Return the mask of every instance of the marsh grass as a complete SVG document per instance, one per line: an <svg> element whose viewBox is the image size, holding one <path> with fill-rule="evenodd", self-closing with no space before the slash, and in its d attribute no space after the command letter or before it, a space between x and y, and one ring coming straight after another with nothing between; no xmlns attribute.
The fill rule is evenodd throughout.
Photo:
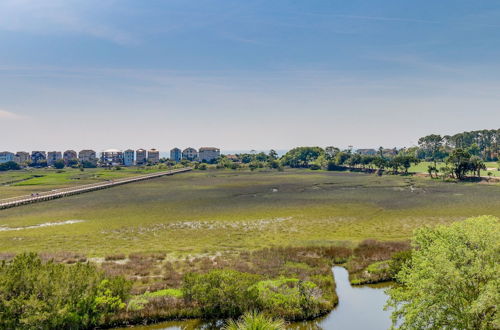
<svg viewBox="0 0 500 330"><path fill-rule="evenodd" d="M12 227L28 226L42 223L80 219L85 222L52 227L0 232L0 252L42 251L47 252L73 251L92 257L119 254L167 252L173 256L196 256L235 251L239 252L274 246L330 246L344 241L359 242L368 238L383 240L403 240L409 237L415 228L449 223L469 217L487 214L500 216L500 185L481 185L470 183L445 183L424 178L391 176L380 177L366 174L300 170L250 172L246 171L212 171L208 170L172 176L32 205L0 211L0 225Z"/></svg>

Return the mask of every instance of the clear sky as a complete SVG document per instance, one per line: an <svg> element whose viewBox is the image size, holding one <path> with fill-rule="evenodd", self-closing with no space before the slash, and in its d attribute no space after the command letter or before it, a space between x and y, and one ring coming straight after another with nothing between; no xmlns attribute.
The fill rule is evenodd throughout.
<svg viewBox="0 0 500 330"><path fill-rule="evenodd" d="M418 137L431 133L449 134L466 130L500 127L500 2L476 0L377 0L273 1L231 0L226 1L188 0L80 0L0 0L0 150L92 149L154 147L164 151L174 146L217 146L223 149L284 149L300 145L375 147L409 146L416 143Z"/></svg>

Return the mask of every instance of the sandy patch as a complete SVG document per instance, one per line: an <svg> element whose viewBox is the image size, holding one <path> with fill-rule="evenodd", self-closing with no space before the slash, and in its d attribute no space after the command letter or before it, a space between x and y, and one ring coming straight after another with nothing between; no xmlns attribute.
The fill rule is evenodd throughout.
<svg viewBox="0 0 500 330"><path fill-rule="evenodd" d="M66 220L68 221L56 222L49 222L31 226L19 227L10 227L0 226L0 232L5 231L16 231L28 229L34 229L38 228L56 226L70 224L80 223L86 221L84 220Z"/></svg>

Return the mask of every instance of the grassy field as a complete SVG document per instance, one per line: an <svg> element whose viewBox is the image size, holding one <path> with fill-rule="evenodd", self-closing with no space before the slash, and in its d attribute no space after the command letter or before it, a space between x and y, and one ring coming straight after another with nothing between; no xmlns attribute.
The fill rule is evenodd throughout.
<svg viewBox="0 0 500 330"><path fill-rule="evenodd" d="M19 207L0 211L0 252L42 251L51 252L71 251L97 257L120 253L163 251L176 256L254 249L270 246L296 245L300 246L328 244L347 241L355 242L368 238L387 240L399 240L408 238L414 229L420 226L447 223L478 215L500 215L500 185L469 183L449 183L417 177L385 176L381 177L365 174L299 170L249 172L245 171L215 171L199 171L132 184L47 202ZM63 225L26 228L22 227L71 221ZM19 186L2 187L6 192ZM6 231L5 227L20 229Z"/></svg>
<svg viewBox="0 0 500 330"><path fill-rule="evenodd" d="M481 171L481 175L483 176L487 176L487 173L490 171L492 176L500 177L500 172L498 169L499 166L497 162L485 162L486 168L493 169L491 170L485 170ZM433 165L433 162L420 162L419 164L411 166L409 170L410 172L419 173L427 173L428 167L429 165ZM437 163L438 167L438 169L446 164L444 163Z"/></svg>
<svg viewBox="0 0 500 330"><path fill-rule="evenodd" d="M79 169L67 168L60 170L46 168L44 169L31 169L15 171L0 172L0 198L8 198L61 188L83 184L88 184L128 177L154 172L160 170L157 166L140 168L131 167L129 168L125 167L120 170L111 170L100 168L90 168L80 171Z"/></svg>

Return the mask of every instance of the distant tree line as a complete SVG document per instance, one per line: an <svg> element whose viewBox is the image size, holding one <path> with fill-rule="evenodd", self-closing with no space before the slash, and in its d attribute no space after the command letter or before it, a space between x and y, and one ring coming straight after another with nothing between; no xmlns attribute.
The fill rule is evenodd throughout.
<svg viewBox="0 0 500 330"><path fill-rule="evenodd" d="M322 148L317 146L309 147L297 147L290 150L280 158L274 149L267 154L263 152L255 153L245 153L233 155L223 155L218 159L216 164L217 168L238 169L244 167L254 170L260 168L269 168L281 170L285 167L298 168L307 168L313 170L343 171L348 170L397 174L409 175L409 169L422 161L428 161L434 164L429 165L427 171L432 178L440 177L444 179L452 178L462 180L470 176L480 177L482 171L487 169L484 161L491 161L498 160L500 141L500 129L496 130L485 130L459 133L452 136L444 136L433 134L420 138L417 146L399 149L395 148L385 149L381 147L377 150L368 149L369 152L353 151L352 148L342 149L332 146ZM204 166L199 169L205 169L208 167Z"/></svg>
<svg viewBox="0 0 500 330"><path fill-rule="evenodd" d="M485 161L495 161L499 159L500 149L500 129L493 129L491 130L482 130L459 133L451 136L447 135L443 136L435 134L428 135L423 137L418 140L418 144L417 157L430 161L444 161L450 155L453 150L459 149L467 151L470 155L479 157Z"/></svg>
<svg viewBox="0 0 500 330"><path fill-rule="evenodd" d="M410 167L420 161L414 155L403 150L397 151L392 150L390 155L384 153L382 148L379 155L363 155L356 153L349 149L343 150L332 146L324 148L315 146L313 147L297 147L290 150L286 154L279 158L276 152L272 150L267 154L262 152L254 154L239 154L231 159L226 156L221 156L217 164L217 168L224 168L237 169L243 167L248 167L251 171L260 168L269 168L281 170L285 167L298 168L307 168L313 170L319 170L321 169L333 171L338 170L364 170L372 172L378 171L380 173L385 170L395 174L407 174Z"/></svg>

